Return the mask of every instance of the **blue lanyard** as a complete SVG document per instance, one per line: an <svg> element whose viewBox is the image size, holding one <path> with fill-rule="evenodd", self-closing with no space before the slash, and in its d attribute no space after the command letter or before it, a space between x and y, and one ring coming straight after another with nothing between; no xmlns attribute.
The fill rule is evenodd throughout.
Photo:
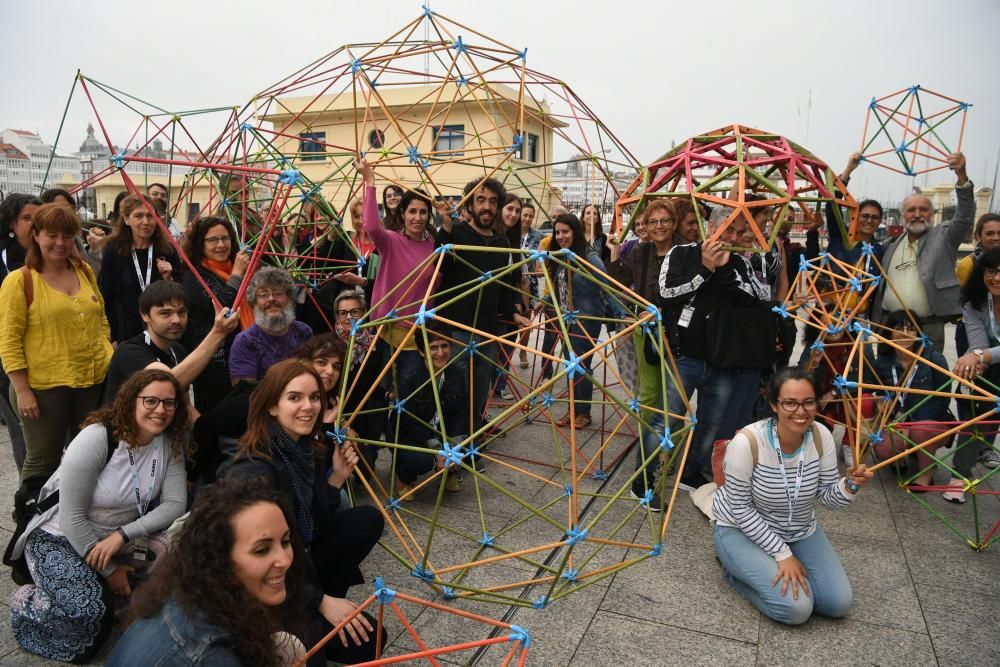
<svg viewBox="0 0 1000 667"><path fill-rule="evenodd" d="M793 516L793 509L798 500L801 489L805 453L811 431L807 432L803 439L797 464L794 497L791 493L785 468L783 454L776 438L777 426L776 422L773 418L769 420L767 431L769 443L776 453L788 503L789 513L786 529L790 529Z"/></svg>

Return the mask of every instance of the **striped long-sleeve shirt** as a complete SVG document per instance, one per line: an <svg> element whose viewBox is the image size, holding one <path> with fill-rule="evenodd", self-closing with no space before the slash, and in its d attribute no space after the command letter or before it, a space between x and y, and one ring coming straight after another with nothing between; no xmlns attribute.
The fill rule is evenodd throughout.
<svg viewBox="0 0 1000 667"><path fill-rule="evenodd" d="M836 450L830 430L819 424L817 430L822 440L823 455L821 459L809 432L806 437L802 459L801 486L796 500L795 495L796 478L802 450L790 456L779 457L768 437L769 428L776 443L771 419L759 421L746 427L756 436L758 450L757 465L754 467L750 441L740 432L728 444L724 460L725 484L716 492L713 504L713 513L719 525L739 528L748 537L776 560L783 560L792 555L789 544L808 537L814 532L816 524L814 505L815 500L834 510L849 505L853 496L848 493L837 469ZM785 477L781 475L780 464L785 467ZM794 500L789 515L789 498Z"/></svg>

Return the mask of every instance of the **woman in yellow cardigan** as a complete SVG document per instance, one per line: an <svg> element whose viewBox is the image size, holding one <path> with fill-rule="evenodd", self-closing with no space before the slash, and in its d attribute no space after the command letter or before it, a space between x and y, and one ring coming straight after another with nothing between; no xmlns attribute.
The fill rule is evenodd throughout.
<svg viewBox="0 0 1000 667"><path fill-rule="evenodd" d="M80 222L74 210L55 204L38 207L32 218L32 231L24 268L9 273L0 289L0 358L11 381L10 398L22 423L27 456L20 476L23 483L31 478L30 486L41 485L59 465L64 446L76 433L85 416L97 407L103 382L112 354L104 303L91 268L79 255L75 241L80 232Z"/></svg>

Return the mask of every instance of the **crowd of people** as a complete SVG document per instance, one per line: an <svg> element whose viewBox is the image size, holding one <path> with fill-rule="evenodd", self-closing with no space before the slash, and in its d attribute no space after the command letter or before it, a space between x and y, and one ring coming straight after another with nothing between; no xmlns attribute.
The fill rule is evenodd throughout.
<svg viewBox="0 0 1000 667"><path fill-rule="evenodd" d="M83 232L70 192L7 196L0 206L0 356L4 373L0 406L22 482L14 500L18 529L5 557L18 584L11 604L13 633L23 649L53 660L86 661L101 648L119 617L129 624L109 663L126 665L155 654L161 664L283 664L353 614L349 589L364 581L360 566L384 532L382 511L349 491L358 468L370 475L389 441L392 495L404 503L415 498L426 475L442 475L447 492L461 492L461 471L441 447L487 432L489 399L510 400L514 365L527 369L531 344L540 362L538 383L553 383L555 365L567 369L566 411L551 420L560 428L591 429L595 390L593 370L602 335L642 314L617 286L659 308L664 336L647 326L619 339L613 352L622 385L639 399L641 423L649 430L637 451L632 495L656 512L669 470L660 468L659 437L695 407L694 436L679 481L689 491L716 481L714 542L727 580L764 614L786 623L802 623L813 613L842 617L852 605L851 583L815 518L814 501L835 509L847 506L873 474L833 440L833 425L843 422L844 401L830 381L856 363L901 392L895 408L910 426L874 449L880 459L935 436L938 423L952 420L948 399L922 401L915 392L945 386L944 323L958 321L956 375L973 380L1000 366L995 297L1000 296L1000 215L984 214L975 225L976 252L957 264L959 246L973 230L974 204L963 155L954 154L957 205L953 219L933 225L929 198L914 193L902 203L904 234L881 245L875 238L884 213L878 201L862 200L854 243L843 238L833 205L809 227L804 248L780 230L773 250L757 250L749 222L675 198L651 198L630 221L628 238L606 229L599 206L550 209L551 235L540 231L537 206L490 178L468 183L459 206L389 184L378 199L373 168L360 159L361 197L349 203L353 236L314 206L286 221L275 258L298 252L313 270L327 261L345 266L319 283L297 280L266 252L255 271L225 210L193 221L182 234L169 216L165 186L120 196L107 235L96 225ZM799 257L816 257L821 219L828 224L828 253L849 265L863 260L860 242L870 245L887 273L864 316L892 333L892 342L853 360L831 351L821 363L807 329L803 357L792 364L797 332L770 309L788 298ZM379 643L371 616L358 614L317 658L351 663L371 659ZM969 478L982 450L985 465L996 466L994 451L967 433L953 465ZM776 223L778 206L754 208L757 229ZM922 455L913 489L928 486L933 462ZM964 503L963 482L956 477L944 499ZM719 442L727 442L721 474L711 468ZM853 155L841 178L846 184L860 160ZM971 419L975 404L966 401L958 418ZM854 336L847 330L828 333L828 341Z"/></svg>

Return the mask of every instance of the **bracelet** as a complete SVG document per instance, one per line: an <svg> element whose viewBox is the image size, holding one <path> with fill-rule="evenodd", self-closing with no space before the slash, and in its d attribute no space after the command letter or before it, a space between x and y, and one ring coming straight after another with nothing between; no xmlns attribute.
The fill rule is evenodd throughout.
<svg viewBox="0 0 1000 667"><path fill-rule="evenodd" d="M859 486L851 480L845 476L845 486L852 495L857 494L859 490Z"/></svg>
<svg viewBox="0 0 1000 667"><path fill-rule="evenodd" d="M122 538L125 544L129 544L130 540L128 536L125 532L122 527L118 527L116 531Z"/></svg>

